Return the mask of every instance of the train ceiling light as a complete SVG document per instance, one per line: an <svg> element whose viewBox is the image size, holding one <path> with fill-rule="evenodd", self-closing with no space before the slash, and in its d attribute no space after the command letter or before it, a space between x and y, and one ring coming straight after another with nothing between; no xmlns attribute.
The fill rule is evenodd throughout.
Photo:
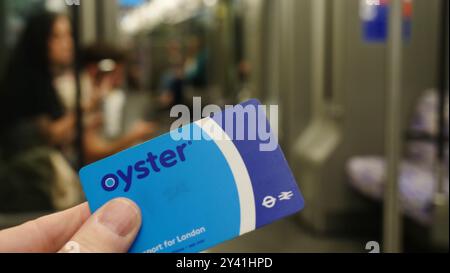
<svg viewBox="0 0 450 273"><path fill-rule="evenodd" d="M173 0L169 1L165 0L153 0L142 5L125 13L120 22L121 29L128 34L135 34L144 31L150 31L162 24L174 24L182 22L197 15L204 7L212 7L217 1L213 0L209 0L205 2L205 0Z"/></svg>

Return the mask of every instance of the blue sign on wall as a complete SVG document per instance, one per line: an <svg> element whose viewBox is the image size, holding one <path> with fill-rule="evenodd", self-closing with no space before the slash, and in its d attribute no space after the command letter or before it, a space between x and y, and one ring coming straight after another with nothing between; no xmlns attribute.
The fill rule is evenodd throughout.
<svg viewBox="0 0 450 273"><path fill-rule="evenodd" d="M389 0L360 0L360 14L362 22L362 32L364 41L374 43L381 43L386 42L388 37L389 11ZM409 40L411 36L411 30L412 26L411 22L412 16L412 0L404 0L403 7L403 37L405 40Z"/></svg>

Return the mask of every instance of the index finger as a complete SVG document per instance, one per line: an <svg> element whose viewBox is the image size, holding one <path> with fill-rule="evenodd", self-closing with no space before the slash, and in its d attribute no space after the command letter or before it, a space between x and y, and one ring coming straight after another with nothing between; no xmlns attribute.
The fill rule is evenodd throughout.
<svg viewBox="0 0 450 273"><path fill-rule="evenodd" d="M19 252L23 253L30 252L56 252L71 238L87 219L91 215L87 203L84 203L73 208L64 211L39 218L16 227L0 231L0 252Z"/></svg>

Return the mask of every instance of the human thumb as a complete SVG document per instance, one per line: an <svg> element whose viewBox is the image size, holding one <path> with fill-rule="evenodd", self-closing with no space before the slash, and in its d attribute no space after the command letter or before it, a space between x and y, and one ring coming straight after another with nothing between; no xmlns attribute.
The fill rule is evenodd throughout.
<svg viewBox="0 0 450 273"><path fill-rule="evenodd" d="M114 253L127 252L134 240L141 226L141 216L140 211L135 203L128 199L122 198L118 198L107 203L93 214L82 226L75 234L72 238L60 251L62 253L73 252L90 253L99 252Z"/></svg>

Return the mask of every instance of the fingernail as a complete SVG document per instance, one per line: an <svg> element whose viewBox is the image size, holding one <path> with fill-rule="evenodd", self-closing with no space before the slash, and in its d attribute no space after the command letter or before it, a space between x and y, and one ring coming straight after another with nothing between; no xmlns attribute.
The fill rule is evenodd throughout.
<svg viewBox="0 0 450 273"><path fill-rule="evenodd" d="M122 198L118 198L120 199L115 199L106 204L103 208L100 209L99 218L98 218L100 223L105 226L113 232L118 235L124 237L126 236L135 229L138 224L139 226L140 213L139 209L132 201Z"/></svg>

